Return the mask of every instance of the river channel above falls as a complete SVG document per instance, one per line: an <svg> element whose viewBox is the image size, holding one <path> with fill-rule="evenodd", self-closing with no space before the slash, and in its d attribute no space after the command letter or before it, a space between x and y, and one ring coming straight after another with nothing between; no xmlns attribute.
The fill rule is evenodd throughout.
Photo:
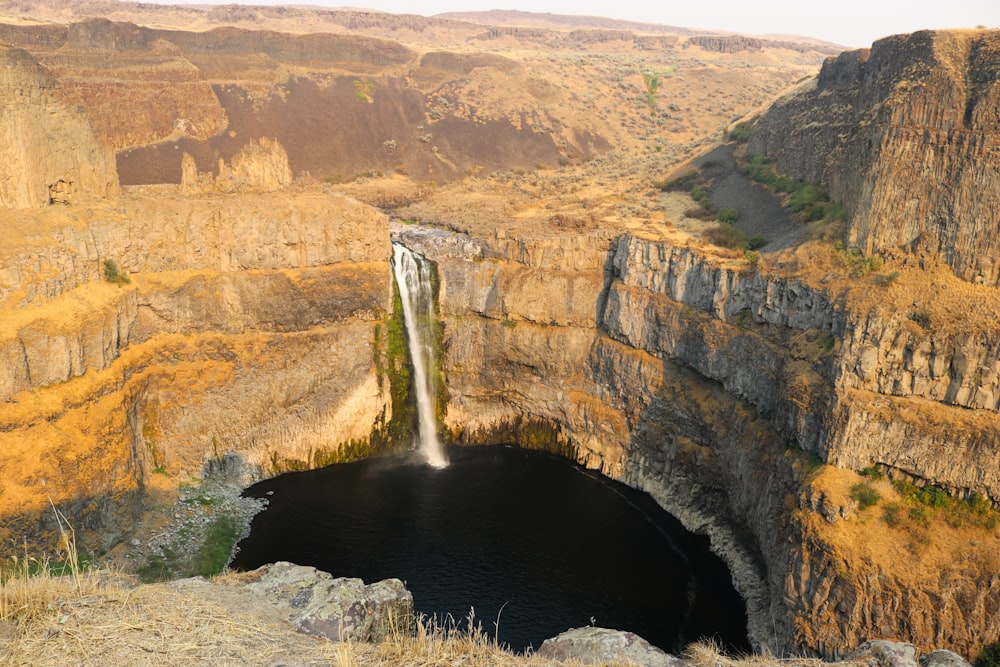
<svg viewBox="0 0 1000 667"><path fill-rule="evenodd" d="M449 448L450 465L440 470L405 458L379 458L280 476L249 487L247 495L269 498L269 507L254 519L249 536L242 541L232 567L247 570L279 559L316 567L337 576L359 577L368 582L395 576L407 582L418 613L463 622L472 608L484 631L519 652L569 628L591 624L631 631L666 650L675 651L702 636L715 636L731 649L748 649L744 606L722 561L708 551L707 540L690 534L646 495L549 454L509 446Z"/></svg>

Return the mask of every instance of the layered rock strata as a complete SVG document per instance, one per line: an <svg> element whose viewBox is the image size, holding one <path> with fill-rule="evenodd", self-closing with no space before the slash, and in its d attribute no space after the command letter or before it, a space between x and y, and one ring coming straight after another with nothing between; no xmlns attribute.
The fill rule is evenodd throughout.
<svg viewBox="0 0 1000 667"><path fill-rule="evenodd" d="M818 77L809 80L775 103L757 122L748 150L771 156L780 172L827 187L833 200L842 202L851 214L850 239L868 253L901 249L925 256L941 256L961 278L990 285L1000 284L1000 244L996 232L1000 219L1000 67L1000 30L926 31L889 37L875 42L870 49L851 51L826 61Z"/></svg>
<svg viewBox="0 0 1000 667"><path fill-rule="evenodd" d="M0 45L0 207L11 208L39 207L53 203L70 204L82 199L114 197L118 190L118 181L113 155L96 140L85 115L69 102L55 78L22 49Z"/></svg>
<svg viewBox="0 0 1000 667"><path fill-rule="evenodd" d="M935 362L901 350L927 347L899 320L880 319L875 311L855 311L804 281L756 271L744 262L720 258L683 242L598 234L576 238L477 238L399 225L394 236L438 262L445 370L449 396L446 420L457 440L471 442L516 438L529 445L556 445L583 463L644 490L693 530L710 535L713 547L729 561L737 587L747 601L752 639L779 651L807 649L830 655L846 652L864 636L905 636L924 647L947 645L969 653L996 630L995 577L970 582L942 617L925 615L929 599L945 594L939 580L903 578L885 561L861 561L840 549L828 526L857 509L825 497L812 476L822 460L858 470L875 464L964 493L972 491L998 498L995 460L1000 424L995 408L971 411L963 402L973 394L940 389L969 385L966 338L935 338ZM904 364L861 362L873 357L908 359ZM964 565L956 564L941 576L966 577ZM538 437L546 424L549 440Z"/></svg>
<svg viewBox="0 0 1000 667"><path fill-rule="evenodd" d="M293 466L310 465L317 455L351 439L367 440L373 428L391 414L386 383L376 375L376 331L392 307L386 218L369 208L342 197L315 193L287 193L280 199L263 195L146 199L136 192L111 207L93 207L78 215L66 210L40 212L4 223L22 233L23 243L5 246L0 366L0 437L4 452L0 501L5 518L1 538L4 549L16 550L23 539L43 544L54 538L51 502L73 520L82 550L107 548L127 532L140 511L144 480L155 469L173 476L200 477L206 463L230 453L240 455L245 480ZM101 277L110 258L130 282L113 284Z"/></svg>

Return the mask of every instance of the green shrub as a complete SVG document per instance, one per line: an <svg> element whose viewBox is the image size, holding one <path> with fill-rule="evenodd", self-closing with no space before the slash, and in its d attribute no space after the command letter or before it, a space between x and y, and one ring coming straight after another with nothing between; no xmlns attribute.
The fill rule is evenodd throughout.
<svg viewBox="0 0 1000 667"><path fill-rule="evenodd" d="M199 576L210 577L219 574L227 563L236 542L241 537L242 527L237 518L230 516L217 516L209 526L205 540L194 556L190 570L190 576Z"/></svg>
<svg viewBox="0 0 1000 667"><path fill-rule="evenodd" d="M735 208L729 207L724 207L718 213L718 219L722 222L731 224L736 222L738 218L738 212Z"/></svg>
<svg viewBox="0 0 1000 667"><path fill-rule="evenodd" d="M726 224L720 224L708 229L703 232L704 237L711 243L718 246L728 248L741 248L745 247L747 240L746 234L734 226Z"/></svg>
<svg viewBox="0 0 1000 667"><path fill-rule="evenodd" d="M752 322L752 311L748 308L743 308L737 315L736 324L736 328L740 330L747 330Z"/></svg>
<svg viewBox="0 0 1000 667"><path fill-rule="evenodd" d="M732 140L742 144L747 142L750 138L752 134L752 126L747 122L739 122L729 132L729 138Z"/></svg>
<svg viewBox="0 0 1000 667"><path fill-rule="evenodd" d="M131 282L127 274L120 272L115 260L111 259L106 259L103 263L103 277L105 281L118 284L127 284Z"/></svg>
<svg viewBox="0 0 1000 667"><path fill-rule="evenodd" d="M861 482L852 486L850 494L852 498L858 502L861 511L877 504L881 498L880 494L866 482Z"/></svg>
<svg viewBox="0 0 1000 667"><path fill-rule="evenodd" d="M884 479L884 476L877 466L872 465L867 467L861 471L862 476L874 481L878 481Z"/></svg>
<svg viewBox="0 0 1000 667"><path fill-rule="evenodd" d="M804 183L797 189L789 200L788 207L792 212L800 212L809 205L822 200L825 196L819 188L809 183Z"/></svg>
<svg viewBox="0 0 1000 667"><path fill-rule="evenodd" d="M1000 637L995 641L983 646L974 662L974 667L1000 667Z"/></svg>
<svg viewBox="0 0 1000 667"><path fill-rule="evenodd" d="M765 237L758 235L754 235L747 240L746 247L749 250L758 250L763 247L767 244L767 240Z"/></svg>

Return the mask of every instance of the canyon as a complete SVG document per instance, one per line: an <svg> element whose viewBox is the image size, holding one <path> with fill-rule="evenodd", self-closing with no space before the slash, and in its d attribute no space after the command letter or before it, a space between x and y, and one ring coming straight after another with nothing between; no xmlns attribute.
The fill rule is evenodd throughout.
<svg viewBox="0 0 1000 667"><path fill-rule="evenodd" d="M0 554L61 548L56 508L74 525L81 551L109 551L136 531L154 481L191 482L220 467L243 482L409 444L391 425L409 419L390 331L397 316L390 263L393 240L434 262L441 327L441 421L451 443L511 443L553 450L646 492L693 531L708 535L746 602L752 643L779 654L842 655L870 637L899 637L924 650L944 646L970 657L1000 634L1000 539L995 525L974 525L942 513L892 524L883 513L911 511L894 480L993 505L1000 501L1000 364L995 233L1000 32L988 30L914 33L838 55L753 40L503 27L433 19L396 29L435 32L398 43L383 39L391 15L370 18L358 35L303 37L231 27L196 34L91 18L72 24L4 25L5 126L24 143L4 143L0 245ZM796 243L749 252L713 244L710 223L689 215L692 198L654 186L695 166L735 118L745 117L754 130L736 156L765 155L780 172L823 188L848 211L840 246L803 232ZM185 107L154 121L132 113L148 102L152 72ZM479 52L429 50L445 34L496 46ZM66 133L51 154L27 129L54 122ZM646 95L636 63L665 72L659 97ZM504 51L514 39L563 48L527 58ZM542 73L554 60L585 83L565 89ZM719 86L730 105L688 115L683 107L710 107L704 86ZM304 122L322 108L344 126L334 134ZM880 261L859 274L846 262L851 250ZM866 508L853 489L868 483L882 503ZM54 197L50 185L73 182L72 197ZM621 99L621 112L604 113L600 98ZM609 51L587 61L579 44Z"/></svg>

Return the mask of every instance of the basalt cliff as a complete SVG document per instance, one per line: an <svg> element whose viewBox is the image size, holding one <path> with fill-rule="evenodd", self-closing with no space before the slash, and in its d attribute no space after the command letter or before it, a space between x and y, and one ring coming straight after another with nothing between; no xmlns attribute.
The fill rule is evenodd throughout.
<svg viewBox="0 0 1000 667"><path fill-rule="evenodd" d="M822 186L849 211L841 245L806 239L749 252L713 245L712 226L683 213L693 202L651 186L677 162L717 143L719 126L671 149L655 95L638 97L629 114L656 117L627 175L611 125L509 111L491 99L492 121L456 104L470 86L521 76L506 60L412 53L367 41L352 43L369 59L374 48L398 76L369 87L357 67L319 87L315 75L290 77L263 99L211 79L237 58L207 58L202 42L220 35L183 36L92 22L33 41L37 59L77 72L68 54L90 40L132 58L190 59L204 68L191 87L224 104L230 124L141 142L117 136L118 167L153 183L122 188L78 177L83 200L0 213L0 400L0 549L11 554L26 542L51 550L59 545L54 507L72 521L83 550L105 550L131 535L142 516L146 488L155 474L189 480L221 469L246 481L391 445L390 424L407 412L391 336L395 321L390 238L435 262L441 323L442 422L454 443L511 442L549 448L646 491L723 555L747 604L751 641L774 651L837 655L877 636L973 654L1000 634L1000 539L989 506L1000 501L1000 364L995 233L997 107L997 31L922 33L879 40L871 50L842 54L755 119L746 154L764 153L782 173ZM307 158L331 175L341 166L309 151L308 132L287 142L260 129L281 121L282 95L335 95L351 114L389 125L388 114L415 106L402 134L357 137L396 173L372 174L333 187L300 176ZM479 168L479 146L511 136L533 160L567 163L496 175ZM529 77L532 105L573 94ZM940 490L940 506L915 505L905 490ZM77 77L80 98L96 106L98 86ZM408 169L449 182L399 184ZM417 92L400 73L406 66L432 93ZM17 52L18 77L41 66ZM750 58L737 41L716 58ZM266 70L287 48L253 61ZM855 272L848 259L879 256ZM880 496L873 503L858 499L861 486ZM400 223L360 200L389 207ZM458 70L464 83L440 84ZM285 39L267 36L264 51ZM41 175L25 167L21 181Z"/></svg>

